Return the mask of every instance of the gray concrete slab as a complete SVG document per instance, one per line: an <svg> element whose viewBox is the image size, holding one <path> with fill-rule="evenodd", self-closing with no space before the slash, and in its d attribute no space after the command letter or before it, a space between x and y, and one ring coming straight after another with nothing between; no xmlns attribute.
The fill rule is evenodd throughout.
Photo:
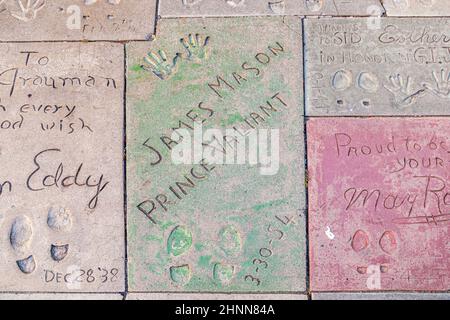
<svg viewBox="0 0 450 320"><path fill-rule="evenodd" d="M0 175L0 262L0 291L57 292L119 292L124 290L124 260L125 250L123 197L123 134L124 46L120 44L101 43L17 43L13 44L0 44L0 123L1 139L0 144L2 169Z"/></svg>
<svg viewBox="0 0 450 320"><path fill-rule="evenodd" d="M259 1L246 0L160 0L160 15L163 17L198 17L221 16L250 16L281 15L320 16L324 15L343 16L380 16L384 13L384 9L380 4L379 0L366 0L362 1L354 0L271 0L257 0Z"/></svg>
<svg viewBox="0 0 450 320"><path fill-rule="evenodd" d="M403 115L415 116L426 115L450 115L450 53L447 46L450 36L449 29L450 19L404 18L383 18L374 20L358 18L305 19L306 113L310 116L342 116Z"/></svg>
<svg viewBox="0 0 450 320"><path fill-rule="evenodd" d="M450 16L450 0L383 0L383 5L385 8L387 16L436 16L434 17Z"/></svg>
<svg viewBox="0 0 450 320"><path fill-rule="evenodd" d="M116 1L100 0L96 1L90 0L0 0L0 21L2 25L0 32L0 41L55 41L78 40L110 40L114 41L125 40L145 40L150 38L154 31L156 11L156 0L138 0Z"/></svg>

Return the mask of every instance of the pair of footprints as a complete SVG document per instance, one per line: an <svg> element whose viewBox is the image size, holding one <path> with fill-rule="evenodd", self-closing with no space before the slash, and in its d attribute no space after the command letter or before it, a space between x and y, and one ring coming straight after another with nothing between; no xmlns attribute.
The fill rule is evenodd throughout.
<svg viewBox="0 0 450 320"><path fill-rule="evenodd" d="M397 243L397 237L393 231L388 230L383 233L378 241L378 246L385 254L390 255L394 254L396 252L398 244ZM354 251L358 253L362 253L368 249L370 244L370 240L369 236L365 231L361 230L357 230L353 236L351 240L351 246ZM368 270L368 266L357 266L357 272L361 274L366 274ZM388 268L385 264L380 266L380 272L384 273L388 272Z"/></svg>
<svg viewBox="0 0 450 320"><path fill-rule="evenodd" d="M185 254L189 251L192 245L192 233L185 226L178 226L170 233L167 243L167 250L170 255L176 258ZM233 226L229 225L224 227L220 230L218 240L219 248L226 257L236 257L242 250L242 239L239 231ZM232 280L236 270L234 265L219 262L214 264L212 272L213 279L218 283L222 285L228 285ZM170 266L170 279L176 284L182 286L187 284L191 280L192 274L192 267L188 264L184 264L177 266Z"/></svg>
<svg viewBox="0 0 450 320"><path fill-rule="evenodd" d="M390 92L394 97L395 103L401 106L407 106L415 103L418 98L422 97L429 92L442 99L450 99L450 73L445 69L441 69L440 72L432 71L432 75L434 83L423 82L419 88L414 88L412 78L409 76L404 76L400 74L390 75L388 84L384 84L384 88ZM357 78L357 86L361 89L370 93L378 92L380 85L378 78L375 74L368 72L361 72ZM343 91L351 87L353 80L353 76L351 71L342 69L336 72L332 78L332 87L337 91ZM371 105L368 101L364 100L362 105L367 106ZM343 104L343 100L338 100L338 104Z"/></svg>
<svg viewBox="0 0 450 320"><path fill-rule="evenodd" d="M184 59L197 63L201 63L203 60L208 58L210 51L209 45L210 36L203 37L201 34L189 34L187 37L180 39L180 42L186 50L186 54L176 53L172 59L168 59L164 50L159 50L158 53L153 52L149 52L144 59L146 65L141 65L142 69L152 72L162 80L164 80L168 78L177 71L179 60Z"/></svg>
<svg viewBox="0 0 450 320"><path fill-rule="evenodd" d="M371 72L367 72L363 71L356 77L356 87L366 92L373 93L377 92L379 88L379 81L377 76ZM333 75L331 83L332 86L335 91L344 91L348 89L352 86L353 82L353 73L349 70L342 69L338 71ZM363 100L362 105L366 107L370 106L370 100ZM344 101L339 99L337 102L338 105L343 105Z"/></svg>
<svg viewBox="0 0 450 320"><path fill-rule="evenodd" d="M25 256L27 257L16 261L18 267L21 272L25 274L30 274L34 272L36 268L36 261L33 255L29 252L33 237L33 226L30 218L24 215L16 218L12 224L9 237L11 246L15 253L19 256ZM47 218L47 225L52 231L59 232L69 232L72 226L72 218L71 214L67 209L61 208L50 208ZM50 256L54 261L59 262L63 260L67 255L69 251L69 244L58 245L56 244L51 244L50 249Z"/></svg>

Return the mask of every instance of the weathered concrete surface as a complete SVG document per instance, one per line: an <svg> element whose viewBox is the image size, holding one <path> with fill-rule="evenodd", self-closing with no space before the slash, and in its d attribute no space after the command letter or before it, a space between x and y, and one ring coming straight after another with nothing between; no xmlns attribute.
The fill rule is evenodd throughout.
<svg viewBox="0 0 450 320"><path fill-rule="evenodd" d="M127 46L128 68L127 113L127 153L129 276L130 291L279 292L305 291L304 161L301 76L301 22L299 18L287 18L250 18L161 20L157 40L151 43L133 43ZM257 165L173 164L168 146L174 149L175 143L168 143L174 129L180 126L191 132L195 123L203 123L204 128L231 129L233 134L255 128L279 129L280 161L279 170L272 175L262 175ZM167 65L162 67L151 66L148 59L160 59L158 55L164 56ZM203 150L211 153L213 143L207 143ZM186 50L179 41L186 37ZM220 77L220 87L215 85Z"/></svg>
<svg viewBox="0 0 450 320"><path fill-rule="evenodd" d="M246 16L269 15L298 15L305 16L309 15L314 16L328 15L339 16L380 16L384 13L384 9L380 4L379 0L308 0L260 0L256 1L246 0L160 0L160 15L163 17L190 17L213 16Z"/></svg>
<svg viewBox="0 0 450 320"><path fill-rule="evenodd" d="M211 294L200 294L202 293L194 294L172 293L130 293L126 296L126 300L233 300L266 301L289 300L306 300L309 298L305 295L295 294L223 294L219 293Z"/></svg>
<svg viewBox="0 0 450 320"><path fill-rule="evenodd" d="M395 118L374 118L368 119L346 118L323 118L308 120L309 206L310 275L312 291L448 291L450 287L449 213L450 177L449 162L450 142L448 136L450 122L448 118L425 118L417 119Z"/></svg>
<svg viewBox="0 0 450 320"><path fill-rule="evenodd" d="M20 293L16 294L10 293L12 294L0 294L0 300L123 300L123 296L120 294L81 294L83 293L75 294L70 294L50 293L46 294L38 293Z"/></svg>
<svg viewBox="0 0 450 320"><path fill-rule="evenodd" d="M306 48L306 113L310 116L379 115L450 115L450 53L448 49L450 19L399 18L366 19L350 18L310 19L305 20Z"/></svg>
<svg viewBox="0 0 450 320"><path fill-rule="evenodd" d="M0 0L0 37L0 41L53 41L76 40L144 40L149 39L154 31L154 27L156 11L156 0L133 0L121 1L117 4L113 4L114 1L102 0L94 1L86 0Z"/></svg>
<svg viewBox="0 0 450 320"><path fill-rule="evenodd" d="M0 159L1 163L0 178L0 275L0 291L77 292L118 292L124 289L124 248L123 169L123 94L124 46L119 44L97 43L25 43L21 44L0 44Z"/></svg>
<svg viewBox="0 0 450 320"><path fill-rule="evenodd" d="M450 16L450 0L383 0L383 4L385 8L387 16L435 16L439 17L446 16Z"/></svg>
<svg viewBox="0 0 450 320"><path fill-rule="evenodd" d="M347 293L342 292L338 293L312 293L312 300L450 300L450 294L442 293L381 293Z"/></svg>

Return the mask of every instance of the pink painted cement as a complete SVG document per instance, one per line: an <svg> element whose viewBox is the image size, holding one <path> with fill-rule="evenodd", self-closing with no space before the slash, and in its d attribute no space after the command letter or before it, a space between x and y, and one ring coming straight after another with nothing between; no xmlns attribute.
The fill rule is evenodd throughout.
<svg viewBox="0 0 450 320"><path fill-rule="evenodd" d="M372 118L368 119L348 118L323 118L308 120L309 192L309 237L310 243L311 291L423 290L445 291L450 289L450 119L436 118L407 119L403 118ZM376 282L377 273L380 277L380 287Z"/></svg>

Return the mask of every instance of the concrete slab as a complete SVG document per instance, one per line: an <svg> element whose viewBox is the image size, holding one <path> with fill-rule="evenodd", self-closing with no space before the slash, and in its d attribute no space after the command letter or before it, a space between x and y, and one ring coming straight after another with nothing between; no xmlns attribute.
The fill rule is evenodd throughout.
<svg viewBox="0 0 450 320"><path fill-rule="evenodd" d="M156 0L136 0L118 1L100 0L96 1L88 0L0 0L0 20L2 24L0 31L0 41L54 41L77 40L145 40L150 38L154 31L154 27L156 11Z"/></svg>
<svg viewBox="0 0 450 320"><path fill-rule="evenodd" d="M347 293L341 292L339 293L312 293L312 300L450 300L450 294L440 293Z"/></svg>
<svg viewBox="0 0 450 320"><path fill-rule="evenodd" d="M449 166L450 144L448 136L450 122L448 118L323 118L308 120L309 198L310 278L312 291L448 291L450 287L449 214Z"/></svg>
<svg viewBox="0 0 450 320"><path fill-rule="evenodd" d="M308 116L389 115L450 115L448 104L450 97L449 83L450 77L450 53L448 49L450 19L401 18L364 19L360 18L326 18L305 20L306 46L306 111Z"/></svg>
<svg viewBox="0 0 450 320"><path fill-rule="evenodd" d="M123 296L120 294L71 294L49 293L45 294L41 293L18 293L14 294L13 293L9 294L0 294L0 300L123 300Z"/></svg>
<svg viewBox="0 0 450 320"><path fill-rule="evenodd" d="M214 16L246 16L269 15L284 15L319 16L323 15L344 16L380 16L384 13L384 9L380 4L379 0L367 0L363 1L351 0L283 0L265 0L259 1L241 0L160 0L160 15L163 17L191 17Z"/></svg>
<svg viewBox="0 0 450 320"><path fill-rule="evenodd" d="M306 295L296 294L222 294L218 293L212 294L204 294L200 293L196 294L170 293L129 293L126 298L126 300L243 300L266 301L289 300L308 300L308 297Z"/></svg>
<svg viewBox="0 0 450 320"><path fill-rule="evenodd" d="M128 67L127 98L127 147L129 282L130 291L239 292L305 292L305 199L302 94L301 18L283 18L171 19L161 20L157 39L151 43L133 43L127 46ZM258 129L270 129L271 146L275 147L278 132L279 152L271 147L272 161L272 171L264 164L250 165L248 154L258 148L250 148L250 137ZM199 125L203 124L205 136L213 127L219 135L197 142L199 158L175 164L174 155L182 144L177 128L187 129L186 143ZM242 164L220 164L226 153L234 158L241 145L245 149ZM237 149L234 142L242 138ZM186 156L191 153L189 142ZM258 141L267 141L262 135ZM216 158L207 155L215 153Z"/></svg>
<svg viewBox="0 0 450 320"><path fill-rule="evenodd" d="M450 0L383 0L383 4L385 8L387 16L435 16L439 17L446 16L450 16Z"/></svg>
<svg viewBox="0 0 450 320"><path fill-rule="evenodd" d="M65 292L119 292L124 290L124 251L123 168L123 132L124 48L122 44L99 43L22 43L18 44L0 44L0 128L1 133L0 214L0 291Z"/></svg>

